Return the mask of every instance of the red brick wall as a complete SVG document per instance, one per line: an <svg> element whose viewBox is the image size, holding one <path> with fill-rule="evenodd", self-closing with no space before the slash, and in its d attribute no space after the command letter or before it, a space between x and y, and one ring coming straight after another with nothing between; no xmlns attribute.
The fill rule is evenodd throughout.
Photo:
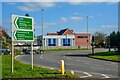
<svg viewBox="0 0 120 80"><path fill-rule="evenodd" d="M90 34L75 34L75 44L76 46L87 47L87 44L89 48L91 44L90 43ZM88 36L88 38L78 38L78 36ZM88 43L87 41L88 39Z"/></svg>
<svg viewBox="0 0 120 80"><path fill-rule="evenodd" d="M73 32L69 30L67 30L64 34L64 35L69 34L73 34Z"/></svg>

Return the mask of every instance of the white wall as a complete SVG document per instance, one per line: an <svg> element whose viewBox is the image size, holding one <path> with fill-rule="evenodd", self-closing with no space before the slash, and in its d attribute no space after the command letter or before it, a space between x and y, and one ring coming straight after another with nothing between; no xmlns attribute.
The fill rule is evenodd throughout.
<svg viewBox="0 0 120 80"><path fill-rule="evenodd" d="M45 39L44 43L45 41L45 46L47 46L46 41L47 43L46 39L50 38L54 38L58 39L57 42L57 46L62 46L61 43L61 39L66 38L70 38L74 39L76 37L73 35L47 35L42 37ZM74 40L72 43L72 46L74 46Z"/></svg>

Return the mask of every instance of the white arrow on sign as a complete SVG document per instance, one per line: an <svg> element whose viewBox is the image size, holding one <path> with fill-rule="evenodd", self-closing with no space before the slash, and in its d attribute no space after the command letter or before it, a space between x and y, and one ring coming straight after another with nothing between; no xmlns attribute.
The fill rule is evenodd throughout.
<svg viewBox="0 0 120 80"><path fill-rule="evenodd" d="M17 40L16 35L15 37L16 31L16 29L13 34L15 40Z"/></svg>
<svg viewBox="0 0 120 80"><path fill-rule="evenodd" d="M15 25L17 29L18 27L17 22L18 18L17 16L14 21L14 25Z"/></svg>

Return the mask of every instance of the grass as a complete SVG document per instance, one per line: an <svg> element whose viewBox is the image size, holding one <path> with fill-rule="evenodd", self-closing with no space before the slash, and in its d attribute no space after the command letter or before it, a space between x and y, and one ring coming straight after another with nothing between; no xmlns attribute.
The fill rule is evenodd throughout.
<svg viewBox="0 0 120 80"><path fill-rule="evenodd" d="M66 48L68 49L64 49L60 48L61 49L54 49L44 50L45 52L54 51L63 51L76 50L89 50L91 49L83 48L72 49Z"/></svg>
<svg viewBox="0 0 120 80"><path fill-rule="evenodd" d="M15 61L14 66L14 73L11 73L11 59L10 55L3 55L2 58L2 78L77 78L77 76L67 72L66 71L65 75L61 75L59 71L57 70L52 70L48 68L43 68L38 66L34 66L34 69L31 69L31 65L21 63L17 61Z"/></svg>
<svg viewBox="0 0 120 80"><path fill-rule="evenodd" d="M115 61L120 61L120 53L118 52L112 51L110 52L100 52L92 54L89 55L93 57L95 58L98 58L103 59Z"/></svg>

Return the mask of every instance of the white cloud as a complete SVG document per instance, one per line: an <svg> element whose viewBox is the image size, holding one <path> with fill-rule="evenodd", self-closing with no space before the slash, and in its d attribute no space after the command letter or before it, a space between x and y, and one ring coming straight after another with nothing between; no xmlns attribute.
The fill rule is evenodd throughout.
<svg viewBox="0 0 120 80"><path fill-rule="evenodd" d="M30 12L35 11L41 9L52 7L56 6L56 3L54 2L37 2L39 3L35 2L27 2L26 4L25 2L23 6L18 6L18 9L25 11L29 11Z"/></svg>
<svg viewBox="0 0 120 80"><path fill-rule="evenodd" d="M82 17L74 16L70 17L70 19L74 21L78 21L84 19Z"/></svg>
<svg viewBox="0 0 120 80"><path fill-rule="evenodd" d="M115 25L109 24L107 25L103 25L99 28L90 28L89 31L91 33L95 33L96 31L101 32L105 32L103 33L108 34L114 31L117 31L118 29L118 25Z"/></svg>
<svg viewBox="0 0 120 80"><path fill-rule="evenodd" d="M35 11L35 9L25 6L18 6L18 10L19 9L23 11L27 11L32 12L30 11Z"/></svg>
<svg viewBox="0 0 120 80"><path fill-rule="evenodd" d="M119 26L117 25L102 25L101 27L105 29L110 29L117 28Z"/></svg>
<svg viewBox="0 0 120 80"><path fill-rule="evenodd" d="M77 15L80 13L75 12L72 14Z"/></svg>
<svg viewBox="0 0 120 80"><path fill-rule="evenodd" d="M92 16L88 16L88 18L92 19L94 17Z"/></svg>
<svg viewBox="0 0 120 80"><path fill-rule="evenodd" d="M2 2L119 2L119 0L1 0ZM76 4L78 4L76 3ZM74 3L75 4L75 3Z"/></svg>
<svg viewBox="0 0 120 80"><path fill-rule="evenodd" d="M64 23L68 21L68 19L64 17L61 17L59 22L58 20L58 23Z"/></svg>

